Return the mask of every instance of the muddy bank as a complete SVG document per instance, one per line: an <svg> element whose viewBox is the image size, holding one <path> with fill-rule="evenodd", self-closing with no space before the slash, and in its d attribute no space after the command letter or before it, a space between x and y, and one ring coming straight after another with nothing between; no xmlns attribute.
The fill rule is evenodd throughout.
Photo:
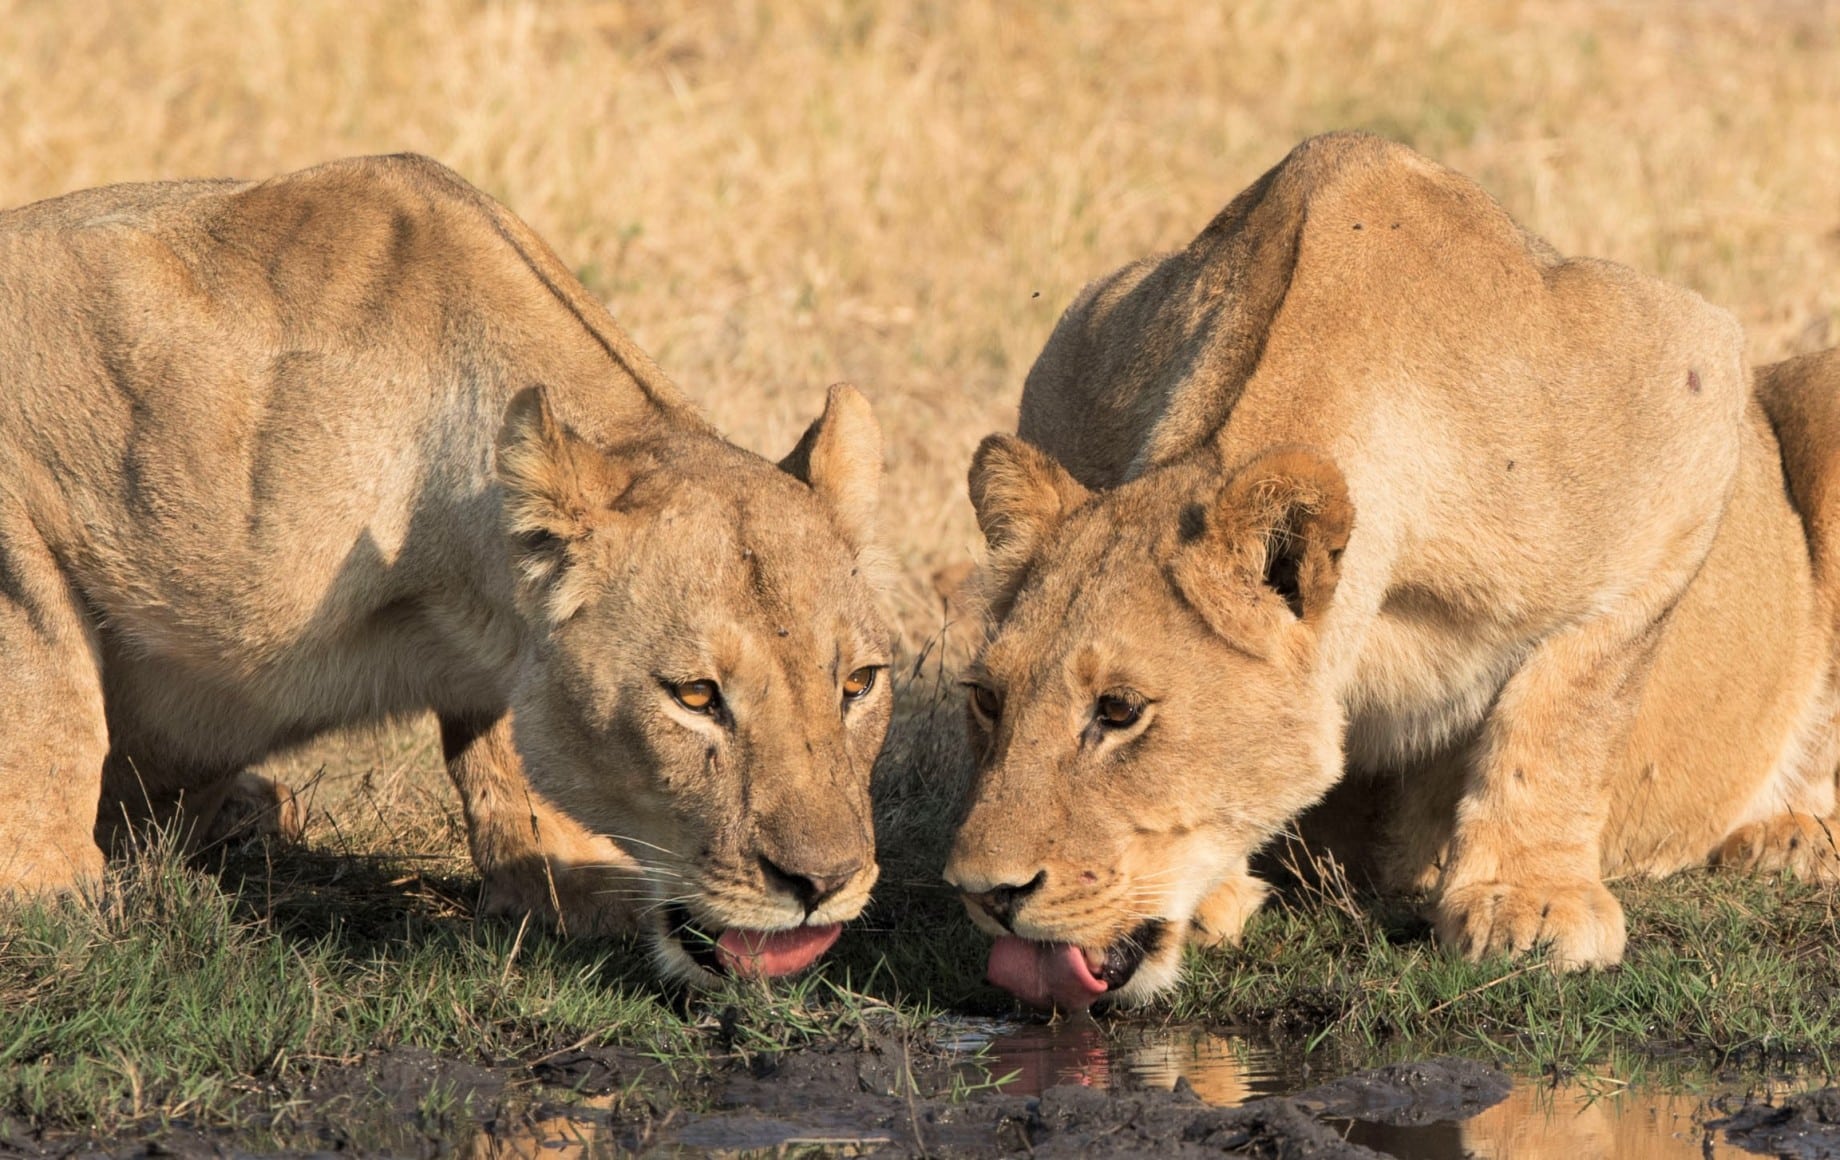
<svg viewBox="0 0 1840 1160"><path fill-rule="evenodd" d="M1289 1097L1265 1098L1236 1108L1209 1107L1183 1082L1172 1091L1113 1091L1063 1084L1033 1097L970 1089L964 1065L897 1034L868 1034L849 1042L736 1060L687 1082L673 1082L665 1065L632 1052L588 1049L567 1050L521 1066L480 1066L405 1048L374 1052L361 1061L324 1066L310 1083L276 1086L262 1102L283 1110L239 1131L208 1131L182 1123L151 1127L137 1139L36 1139L0 1132L0 1153L29 1156L199 1156L337 1153L356 1156L701 1154L816 1146L859 1155L932 1156L1187 1156L1350 1157L1383 1155L1347 1142L1330 1118L1406 1124L1460 1118L1499 1101L1510 1088L1506 1075L1482 1065L1447 1058L1360 1072Z"/></svg>
<svg viewBox="0 0 1840 1160"><path fill-rule="evenodd" d="M920 1094L928 1086L924 1068L914 1075L911 1051L892 1038L852 1053L808 1052L777 1066L769 1077L733 1076L725 1083L716 1108L668 1129L657 1139L688 1149L767 1147L802 1141L850 1141L877 1154L980 1156L1026 1153L1041 1156L1207 1156L1236 1153L1278 1157L1348 1157L1380 1155L1347 1142L1329 1117L1393 1123L1417 1123L1468 1116L1505 1098L1511 1083L1502 1072L1463 1060L1442 1059L1365 1071L1288 1097L1265 1098L1234 1108L1209 1107L1183 1082L1171 1091L1113 1091L1063 1084L1031 1097L978 1092L958 1100Z"/></svg>
<svg viewBox="0 0 1840 1160"><path fill-rule="evenodd" d="M1025 1155L1057 1157L1250 1155L1264 1157L1460 1156L1455 1130L1473 1118L1499 1115L1514 1086L1506 1073L1455 1057L1389 1065L1231 1107L1210 1105L1183 1079L1170 1090L1114 1089L1063 1083L1034 1094L1009 1094L991 1085L992 1075L903 1032L863 1030L798 1050L727 1056L712 1068L661 1061L627 1049L567 1048L522 1061L464 1063L412 1048L387 1049L321 1067L310 1081L275 1085L252 1101L261 1111L238 1131L206 1130L185 1123L151 1126L135 1137L100 1140L30 1138L0 1124L0 1155L121 1157L340 1154L356 1156L583 1157L622 1155L778 1154L807 1148L840 1155L975 1157ZM1840 1157L1840 1088L1763 1103L1713 1100L1723 1118L1704 1124L1706 1156L1715 1130L1738 1148L1791 1157Z"/></svg>
<svg viewBox="0 0 1840 1160"><path fill-rule="evenodd" d="M1723 1119L1712 1121L1707 1127L1722 1130L1729 1141L1748 1150L1791 1160L1840 1160L1840 1087L1789 1096L1774 1105L1749 1102L1732 1096L1714 1101L1714 1106L1729 1114Z"/></svg>

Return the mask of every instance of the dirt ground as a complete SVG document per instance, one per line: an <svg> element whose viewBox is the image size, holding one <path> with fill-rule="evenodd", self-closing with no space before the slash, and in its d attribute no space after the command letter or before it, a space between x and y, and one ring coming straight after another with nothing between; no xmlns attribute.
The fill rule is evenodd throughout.
<svg viewBox="0 0 1840 1160"><path fill-rule="evenodd" d="M353 1063L325 1068L312 1083L270 1093L274 1120L239 1133L204 1133L181 1122L129 1140L38 1139L0 1131L0 1155L114 1157L338 1154L352 1156L592 1157L617 1155L1076 1156L1082 1157L1247 1155L1280 1158L1389 1156L1352 1140L1363 1126L1428 1127L1458 1124L1505 1100L1513 1084L1506 1072L1475 1062L1447 1056L1363 1070L1292 1094L1255 1099L1236 1107L1210 1107L1183 1081L1171 1091L1109 1091L1065 1083L1030 1097L965 1087L965 1063L892 1032L867 1033L814 1048L748 1059L694 1080L677 1081L662 1062L630 1051L576 1048L524 1063L483 1066L443 1059L421 1049L383 1049ZM1725 1116L1705 1126L1744 1150L1795 1158L1840 1157L1840 1089L1828 1088L1765 1104L1735 1097L1713 1103ZM429 1092L442 1093L446 1108L430 1108Z"/></svg>
<svg viewBox="0 0 1840 1160"><path fill-rule="evenodd" d="M1179 1157L1230 1154L1311 1158L1380 1155L1348 1142L1329 1118L1404 1125L1461 1120L1503 1099L1511 1086L1505 1073L1450 1057L1363 1071L1289 1097L1264 1098L1235 1108L1210 1107L1183 1083L1173 1091L1108 1092L1075 1085L1056 1086L1035 1097L985 1091L952 1098L963 1067L889 1033L753 1061L687 1085L675 1084L658 1063L627 1051L575 1050L529 1065L486 1067L450 1061L413 1048L378 1051L351 1065L326 1068L312 1084L274 1093L278 1116L259 1130L238 1134L205 1133L178 1123L140 1138L80 1141L0 1135L0 1155L219 1156L229 1153L383 1155L522 1155L578 1147L585 1154L778 1150L801 1146L860 1155L921 1156L1067 1155ZM462 1112L429 1113L428 1092L443 1091Z"/></svg>

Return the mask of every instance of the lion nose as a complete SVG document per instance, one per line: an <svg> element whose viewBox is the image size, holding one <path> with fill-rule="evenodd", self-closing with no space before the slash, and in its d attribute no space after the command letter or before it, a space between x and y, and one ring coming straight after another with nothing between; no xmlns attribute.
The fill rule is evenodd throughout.
<svg viewBox="0 0 1840 1160"><path fill-rule="evenodd" d="M819 873L784 868L763 855L759 859L763 874L770 888L775 888L791 893L809 914L842 889L862 868L861 862Z"/></svg>
<svg viewBox="0 0 1840 1160"><path fill-rule="evenodd" d="M1043 868L1025 883L999 885L981 892L971 893L967 896L1006 929L1013 929L1013 923L1016 913L1024 901L1045 883L1046 872Z"/></svg>

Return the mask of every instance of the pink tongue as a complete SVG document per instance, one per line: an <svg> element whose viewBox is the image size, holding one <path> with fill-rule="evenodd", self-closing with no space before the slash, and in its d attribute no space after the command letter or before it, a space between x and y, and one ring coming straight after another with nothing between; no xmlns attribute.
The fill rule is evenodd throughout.
<svg viewBox="0 0 1840 1160"><path fill-rule="evenodd" d="M789 974L805 969L833 945L840 933L840 923L767 932L732 929L726 931L715 941L718 959L728 971L743 977L771 977Z"/></svg>
<svg viewBox="0 0 1840 1160"><path fill-rule="evenodd" d="M1010 936L1002 936L993 943L987 970L987 980L1009 992L1024 1002L1037 1007L1055 1006L1069 1010L1085 1010L1107 989L1107 984L1093 975L1080 948L1066 943L1053 944L1033 942Z"/></svg>

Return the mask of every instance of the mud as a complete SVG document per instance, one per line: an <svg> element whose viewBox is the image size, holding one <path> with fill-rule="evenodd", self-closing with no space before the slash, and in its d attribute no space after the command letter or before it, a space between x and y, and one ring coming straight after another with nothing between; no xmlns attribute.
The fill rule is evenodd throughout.
<svg viewBox="0 0 1840 1160"><path fill-rule="evenodd" d="M1462 1113L1507 1093L1507 1078L1481 1065L1446 1059L1361 1072L1291 1097L1267 1097L1236 1108L1210 1107L1184 1082L1170 1090L1117 1091L1062 1083L1034 1096L983 1090L965 1094L964 1066L947 1055L892 1033L736 1062L708 1078L673 1088L657 1063L631 1053L577 1049L527 1065L489 1067L446 1060L414 1048L382 1050L356 1063L324 1067L312 1083L269 1093L285 1112L256 1129L224 1134L173 1123L132 1141L31 1140L0 1137L0 1151L23 1155L193 1156L309 1154L378 1155L675 1155L770 1153L803 1148L848 1155L973 1157L1018 1154L1101 1157L1157 1153L1171 1158L1233 1154L1302 1158L1382 1155L1347 1141L1326 1116L1410 1123Z"/></svg>
<svg viewBox="0 0 1840 1160"><path fill-rule="evenodd" d="M1737 1096L1617 1105L1617 1097L1574 1100L1470 1060L1442 1058L1388 1065L1309 1084L1253 1051L1177 1027L1120 1036L1100 1028L1056 1026L996 1036L976 1060L897 1030L861 1030L800 1050L726 1057L712 1069L673 1067L629 1050L571 1047L520 1061L465 1063L413 1048L393 1048L321 1066L312 1080L261 1092L262 1117L238 1131L211 1131L182 1123L151 1127L133 1140L33 1139L0 1130L0 1155L63 1156L351 1155L585 1158L616 1155L1065 1156L1455 1157L1734 1156L1738 1149L1790 1157L1840 1157L1840 1088L1764 1100ZM1057 1045L1067 1059L1050 1061L1042 1044ZM1009 1047L1029 1066L1010 1068Z"/></svg>
<svg viewBox="0 0 1840 1160"><path fill-rule="evenodd" d="M1713 1122L1708 1126L1722 1130L1729 1140L1749 1150L1791 1160L1840 1160L1840 1088L1828 1088L1787 1097L1777 1104L1750 1102L1733 1096L1714 1103L1729 1115Z"/></svg>
<svg viewBox="0 0 1840 1160"><path fill-rule="evenodd" d="M917 1060L912 1046L891 1035L850 1051L810 1051L771 1066L764 1074L742 1074L726 1080L713 1111L693 1116L660 1139L690 1149L781 1146L796 1142L848 1140L877 1154L986 1156L1020 1152L1043 1156L1212 1156L1230 1152L1279 1157L1346 1157L1379 1155L1348 1142L1323 1116L1411 1123L1471 1113L1507 1096L1508 1077L1482 1065L1454 1059L1366 1071L1289 1097L1270 1097L1235 1108L1210 1107L1185 1083L1170 1090L1111 1091L1077 1084L1059 1084L1035 1096L983 1093L951 1099L952 1068L942 1071L934 1058Z"/></svg>
<svg viewBox="0 0 1840 1160"><path fill-rule="evenodd" d="M1509 1079L1488 1067L1459 1060L1437 1060L1365 1071L1290 1097L1267 1097L1236 1108L1211 1107L1183 1082L1171 1090L1114 1091L1060 1083L1035 1096L984 1091L953 1097L964 1076L935 1056L917 1055L914 1046L890 1034L849 1046L819 1048L776 1059L759 1059L719 1077L706 1110L623 1124L592 1109L555 1110L547 1145L532 1146L514 1132L486 1130L488 1155L552 1154L566 1138L594 1141L582 1154L702 1155L813 1149L849 1155L971 1157L1014 1155L1105 1157L1144 1155L1195 1157L1229 1154L1300 1158L1365 1157L1385 1155L1344 1139L1345 1128L1329 1118L1421 1123L1477 1110L1507 1095Z"/></svg>

